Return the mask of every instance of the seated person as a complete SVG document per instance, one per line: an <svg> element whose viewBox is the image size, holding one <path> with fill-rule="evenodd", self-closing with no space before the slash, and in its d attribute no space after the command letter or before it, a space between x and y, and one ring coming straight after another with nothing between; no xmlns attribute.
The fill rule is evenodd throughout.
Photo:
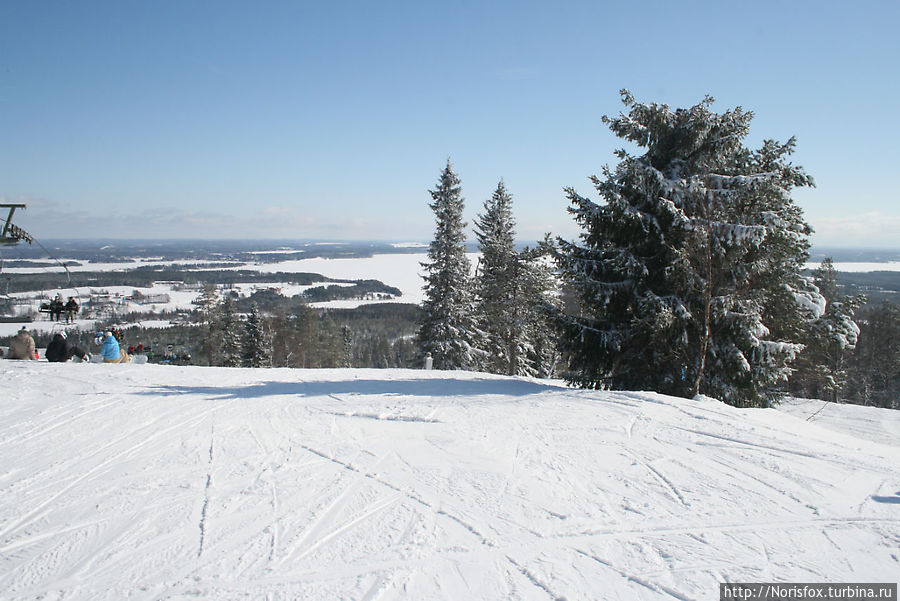
<svg viewBox="0 0 900 601"><path fill-rule="evenodd" d="M35 349L35 344L33 339L24 326L23 326L14 338L12 338L9 344L8 359L36 360Z"/></svg>
<svg viewBox="0 0 900 601"><path fill-rule="evenodd" d="M71 343L67 340L67 336L65 332L61 332L54 335L54 337L48 345L45 354L48 361L53 362L66 362L76 355L80 360L86 361L90 358L85 351L78 346Z"/></svg>
<svg viewBox="0 0 900 601"><path fill-rule="evenodd" d="M101 352L104 363L123 363L131 361L131 357L126 353L121 351L118 341L112 332L108 331L103 335L105 336Z"/></svg>
<svg viewBox="0 0 900 601"><path fill-rule="evenodd" d="M64 304L60 295L58 295L50 302L50 311L51 321L55 319L58 322L64 310Z"/></svg>
<svg viewBox="0 0 900 601"><path fill-rule="evenodd" d="M75 315L78 311L79 306L73 297L69 297L68 301L64 307L66 315L66 322L69 323L74 322Z"/></svg>

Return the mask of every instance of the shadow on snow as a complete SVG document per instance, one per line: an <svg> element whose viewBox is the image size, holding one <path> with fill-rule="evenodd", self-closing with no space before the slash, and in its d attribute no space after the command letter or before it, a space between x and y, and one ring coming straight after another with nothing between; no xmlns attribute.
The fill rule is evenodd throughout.
<svg viewBox="0 0 900 601"><path fill-rule="evenodd" d="M139 394L154 395L170 395L193 394L207 395L215 399L256 398L271 396L294 396L309 397L351 395L382 395L434 397L446 397L490 395L522 396L546 392L568 390L564 387L513 379L458 379L450 377L438 379L408 380L375 380L365 379L333 381L267 382L236 387L196 386L157 386Z"/></svg>
<svg viewBox="0 0 900 601"><path fill-rule="evenodd" d="M893 496L886 496L872 495L871 498L875 501L881 503L896 504L900 504L900 490Z"/></svg>

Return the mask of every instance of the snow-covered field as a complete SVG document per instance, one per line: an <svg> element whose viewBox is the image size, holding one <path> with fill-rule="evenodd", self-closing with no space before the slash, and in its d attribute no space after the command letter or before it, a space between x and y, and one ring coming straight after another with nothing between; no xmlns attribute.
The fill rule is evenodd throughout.
<svg viewBox="0 0 900 601"><path fill-rule="evenodd" d="M811 421L820 426L869 440L895 446L900 446L900 428L897 423L900 418L896 410L845 404L840 404L808 399L787 399L778 406L780 410Z"/></svg>
<svg viewBox="0 0 900 601"><path fill-rule="evenodd" d="M895 272L900 271L900 261L890 261L888 262L834 262L834 269L839 272L862 273L882 271ZM820 267L821 263L811 262L806 264L806 269L814 270Z"/></svg>
<svg viewBox="0 0 900 601"><path fill-rule="evenodd" d="M427 259L426 253L409 253L405 254L376 254L370 257L338 259L318 258L285 261L274 263L235 263L233 269L255 270L264 273L286 272L319 274L329 278L354 280L375 279L401 290L402 296L387 299L355 299L314 302L310 306L322 308L355 308L365 304L390 302L419 304L424 300L424 294L421 263ZM149 264L178 264L183 262L172 261L167 263L135 260L129 263L85 264L77 268L69 268L73 272L70 287L49 291L41 299L38 293L18 293L9 296L31 299L30 305L19 307L19 312L36 312L42 301L60 292L64 299L74 295L82 303L100 289L120 301L118 314L158 311L188 311L196 307L191 303L199 296L199 291L174 290L172 284L158 283L151 287L104 286L96 289L78 285L78 271L104 271L130 269ZM272 283L236 284L236 288L243 294L249 294L255 289L268 287L277 289L286 296L290 297L312 287L273 282ZM144 294L169 294L169 303L139 304L125 300L135 289ZM50 332L60 328L43 313L37 321L27 324L28 329ZM51 272L64 273L61 267L49 267L33 268L19 267L6 270L15 273ZM21 323L0 323L0 336L11 336L21 327ZM95 326L95 320L77 320L76 327L89 330ZM470 253L469 257L474 270L478 257L478 253ZM312 286L350 285L330 282L322 282Z"/></svg>
<svg viewBox="0 0 900 601"><path fill-rule="evenodd" d="M56 265L44 266L50 259L45 258L38 260L22 260L23 264L31 262L41 266L31 267L24 266L14 267L5 267L4 271L11 274L40 273L63 273L67 270L71 273L94 271L125 271L145 267L156 267L177 266L182 267L193 265L232 263L236 266L240 266L241 262L233 261L174 260L150 259L141 259L135 258L124 260L120 262L101 262L75 261L61 257ZM67 264L66 268L61 267L63 263Z"/></svg>
<svg viewBox="0 0 900 601"><path fill-rule="evenodd" d="M397 298L392 302L419 303L424 299L423 287L424 282L420 274L422 270L421 263L427 259L426 253L409 253L407 254L376 254L370 257L333 259L320 257L307 259L284 261L276 263L244 264L240 269L255 270L265 273L283 272L316 273L333 279L376 279L401 290L402 296ZM364 301L330 301L321 303L313 303L313 306L351 308L364 304Z"/></svg>
<svg viewBox="0 0 900 601"><path fill-rule="evenodd" d="M736 410L712 400L674 399L653 394L572 390L556 382L468 373L391 370L333 370L241 369L0 361L0 599L141 600L482 600L717 599L720 581L894 582L900 570L900 413L861 407L822 408L819 402L796 401L779 410Z"/></svg>
<svg viewBox="0 0 900 601"><path fill-rule="evenodd" d="M370 257L341 259L316 258L284 261L276 263L235 263L233 269L255 270L264 273L286 272L303 273L317 273L329 278L355 280L376 279L401 290L402 295L388 300L360 299L339 300L309 303L311 306L323 308L354 308L374 302L421 303L424 297L421 264L426 258L426 253L408 254L377 254ZM148 265L184 264L183 261L158 262L136 260L125 263L87 263L70 269L72 277L68 287L46 292L43 299L37 293L12 294L11 296L31 299L30 305L19 307L18 312L36 312L42 301L60 292L64 299L74 296L83 302L99 289L122 301L117 311L121 314L146 311L181 311L194 309L192 302L199 295L198 291L174 291L172 285L161 283L145 288L117 286L107 286L96 289L78 285L78 271L102 271L125 270ZM290 297L312 287L273 282L235 285L242 294L249 294L253 289L271 287ZM139 304L123 300L135 290L145 294L169 294L169 303ZM52 331L58 328L45 314L42 318L28 325L29 330ZM18 267L5 270L11 273L57 272L64 273L62 267L44 267L36 268ZM0 323L0 337L14 334L23 324ZM79 320L76 325L84 329L94 328L94 320ZM331 282L323 282L313 285L351 285ZM477 258L474 254L469 256L474 263Z"/></svg>

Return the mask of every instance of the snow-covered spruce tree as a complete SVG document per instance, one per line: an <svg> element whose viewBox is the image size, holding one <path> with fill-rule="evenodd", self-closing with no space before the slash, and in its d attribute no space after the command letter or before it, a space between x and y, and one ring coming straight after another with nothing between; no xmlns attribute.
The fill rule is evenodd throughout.
<svg viewBox="0 0 900 601"><path fill-rule="evenodd" d="M558 334L556 330L554 316L561 310L560 286L551 258L555 253L555 249L548 237L535 248L526 247L518 255L518 276L521 298L524 302L523 313L525 338L528 346L527 370L523 374L544 378L555 377L560 355L557 342Z"/></svg>
<svg viewBox="0 0 900 601"><path fill-rule="evenodd" d="M417 345L423 361L428 352L432 356L434 369L479 369L486 355L482 349L483 334L477 327L474 314L474 304L470 274L470 263L465 253L464 222L462 218L464 203L461 193L460 180L449 161L441 173L436 189L430 192L433 201L429 206L434 212L436 220L435 236L429 247L427 262L422 263L425 273L425 296L418 328Z"/></svg>
<svg viewBox="0 0 900 601"><path fill-rule="evenodd" d="M201 326L203 334L204 345L208 360L208 365L215 365L217 352L221 344L220 311L220 305L217 287L213 284L205 283L202 287L200 294L195 302L198 306L201 317Z"/></svg>
<svg viewBox="0 0 900 601"><path fill-rule="evenodd" d="M567 188L571 214L583 230L579 243L560 240L560 270L580 299L580 312L561 316L562 348L569 358L569 382L589 388L647 389L685 397L706 394L736 406L765 406L790 373L789 365L802 347L797 336L802 327L799 321L816 317L823 304L814 287L799 274L807 257L809 228L789 194L794 187L814 185L810 177L786 160L794 148L793 138L784 144L767 141L755 152L742 146L753 114L738 108L719 115L711 111L712 97L688 109L671 110L666 105L637 103L628 91L621 94L629 113L604 120L615 134L646 150L638 157L620 149L616 170L604 169L604 178L590 178L603 200L600 205Z"/></svg>
<svg viewBox="0 0 900 601"><path fill-rule="evenodd" d="M254 303L245 323L242 352L242 366L258 368L271 366L271 338L257 305Z"/></svg>
<svg viewBox="0 0 900 601"><path fill-rule="evenodd" d="M825 312L809 325L802 339L805 345L796 366L797 370L791 380L792 388L808 396L837 402L847 382L847 369L846 362L857 343L860 330L854 319L855 312L866 300L864 295L849 296L840 293L832 258L825 258L813 275L813 280L826 302Z"/></svg>
<svg viewBox="0 0 900 601"><path fill-rule="evenodd" d="M514 220L511 209L512 199L501 180L492 196L484 204L484 213L477 216L475 222L475 233L481 253L475 280L476 310L479 328L485 333L484 349L487 354L483 367L488 372L513 375L526 373L529 345L525 338L525 325L524 304L519 258L515 248Z"/></svg>
<svg viewBox="0 0 900 601"><path fill-rule="evenodd" d="M220 356L222 365L226 367L237 367L241 365L242 359L241 352L242 324L237 315L234 302L230 295L226 294L221 305L219 322L221 339Z"/></svg>
<svg viewBox="0 0 900 601"><path fill-rule="evenodd" d="M512 212L512 198L501 181L490 199L484 203L484 213L478 216L475 223L475 232L481 253L475 281L477 315L480 329L486 334L485 347L487 354L484 369L499 374L547 377L553 373L559 354L555 347L555 337L547 309L557 303L555 279L550 265L547 261L547 246L515 250L515 224Z"/></svg>

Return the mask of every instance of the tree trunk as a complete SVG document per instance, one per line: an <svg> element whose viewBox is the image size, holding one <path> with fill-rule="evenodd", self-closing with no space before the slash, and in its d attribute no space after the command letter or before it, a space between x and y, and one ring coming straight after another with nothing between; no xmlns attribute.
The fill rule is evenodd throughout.
<svg viewBox="0 0 900 601"><path fill-rule="evenodd" d="M711 227L707 224L706 260L707 266L704 303L703 332L700 347L700 360L694 384L691 390L691 397L693 398L699 394L703 377L705 373L706 359L708 352L711 335L711 329L710 325L711 319L712 285L712 234Z"/></svg>

